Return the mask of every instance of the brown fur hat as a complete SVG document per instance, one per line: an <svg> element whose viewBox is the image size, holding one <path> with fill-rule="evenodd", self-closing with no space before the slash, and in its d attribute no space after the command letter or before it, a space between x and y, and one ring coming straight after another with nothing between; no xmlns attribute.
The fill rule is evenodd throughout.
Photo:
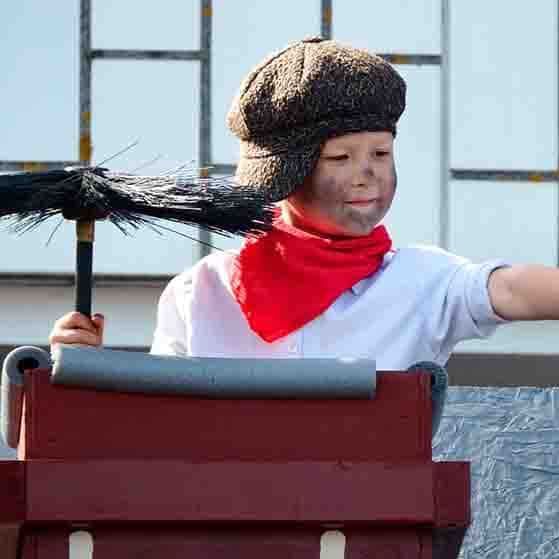
<svg viewBox="0 0 559 559"><path fill-rule="evenodd" d="M312 172L318 159L322 143L328 138L346 133L364 131L390 131L395 135L397 122L405 107L406 84L394 68L383 59L364 50L341 45L335 41L312 38L297 42L270 56L252 70L242 83L227 117L228 126L241 141L241 153L236 175L239 184L263 187L269 190L271 202L287 198Z"/></svg>

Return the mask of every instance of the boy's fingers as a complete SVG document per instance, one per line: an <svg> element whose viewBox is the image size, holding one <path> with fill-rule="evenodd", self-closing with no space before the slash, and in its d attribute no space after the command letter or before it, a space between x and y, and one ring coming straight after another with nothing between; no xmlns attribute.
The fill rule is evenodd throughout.
<svg viewBox="0 0 559 559"><path fill-rule="evenodd" d="M89 331L93 333L96 329L93 323L90 318L78 312L71 312L61 318L55 322L54 330L81 329Z"/></svg>
<svg viewBox="0 0 559 559"><path fill-rule="evenodd" d="M94 334L88 331L81 329L65 329L67 330L62 330L55 333L51 336L50 341L51 345L60 343L65 344L80 344L93 346L97 346L101 344L101 338L98 334Z"/></svg>
<svg viewBox="0 0 559 559"><path fill-rule="evenodd" d="M104 318L102 314L96 314L91 318L78 312L70 312L65 315L55 322L53 329L49 337L49 342L52 348L58 344L77 344L91 346L101 346L103 342Z"/></svg>
<svg viewBox="0 0 559 559"><path fill-rule="evenodd" d="M103 337L105 323L105 319L103 315L101 314L96 314L92 317L92 321L97 331L101 338Z"/></svg>

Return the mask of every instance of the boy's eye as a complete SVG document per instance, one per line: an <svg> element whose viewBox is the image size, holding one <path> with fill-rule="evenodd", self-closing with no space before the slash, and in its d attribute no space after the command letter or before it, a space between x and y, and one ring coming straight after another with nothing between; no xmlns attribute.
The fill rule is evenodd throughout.
<svg viewBox="0 0 559 559"><path fill-rule="evenodd" d="M387 156L391 153L389 151L381 150L377 150L375 153L375 155L378 157L382 157Z"/></svg>
<svg viewBox="0 0 559 559"><path fill-rule="evenodd" d="M336 161L340 161L344 160L348 158L348 155L346 154L341 154L339 155L328 155L324 156L325 158L326 159Z"/></svg>

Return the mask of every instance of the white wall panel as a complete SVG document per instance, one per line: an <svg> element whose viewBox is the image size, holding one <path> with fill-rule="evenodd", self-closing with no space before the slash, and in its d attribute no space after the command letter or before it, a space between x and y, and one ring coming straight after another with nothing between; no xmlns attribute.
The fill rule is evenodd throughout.
<svg viewBox="0 0 559 559"><path fill-rule="evenodd" d="M92 0L92 48L103 49L143 49L166 50L199 49L200 0L160 0L156 2L140 2L136 0Z"/></svg>
<svg viewBox="0 0 559 559"><path fill-rule="evenodd" d="M196 160L198 155L199 105L199 66L194 62L100 61L94 64L92 136L93 135L94 161L99 162L117 152L135 139L139 139L138 145L107 164L112 169L132 170L160 155L164 156L160 160L142 169L141 174L156 174L173 168L180 164ZM125 238L112 227L102 224L99 228L98 240L113 250L99 251L96 261L96 271L147 274L173 273L192 263L198 255L199 245L167 232L162 238L147 229L140 230L132 240ZM171 225L171 227L191 235L195 233L193 229Z"/></svg>
<svg viewBox="0 0 559 559"><path fill-rule="evenodd" d="M495 334L486 340L471 340L461 343L456 347L455 352L460 353L477 353L542 354L555 355L559 353L559 321L540 321L536 322L516 322L503 325L498 328ZM529 385L529 371L525 384Z"/></svg>
<svg viewBox="0 0 559 559"><path fill-rule="evenodd" d="M140 139L140 144L106 164L110 169L131 171L160 154L165 157L140 171L144 174L157 174L196 157L198 128L197 109L199 100L197 92L198 66L188 62L103 62L94 64L92 126L94 162L99 163L119 151L134 139ZM158 235L147 228L142 228L131 237L126 237L109 223L99 222L96 231L94 271L100 273L137 274L170 274L178 272L190 265L198 258L200 244L171 233ZM16 238L0 231L0 245L2 252L0 271L21 272L71 272L74 267L74 224L68 221L59 229L49 246L45 246L47 238L58 222L53 220L34 232ZM169 225L174 229L197 238L197 230L185 226Z"/></svg>
<svg viewBox="0 0 559 559"><path fill-rule="evenodd" d="M3 285L0 290L0 313L2 326L0 330L0 345L48 345L48 336L56 319L73 310L74 294L73 289L68 287L58 287L10 286ZM106 316L105 346L126 346L135 347L150 346L156 319L157 302L162 289L132 286L95 288L93 298L93 311L102 313Z"/></svg>
<svg viewBox="0 0 559 559"><path fill-rule="evenodd" d="M212 234L211 237L211 244L217 249L226 250L238 248L242 245L243 241L242 237L235 236L233 237L225 237L220 235ZM211 251L215 253L215 249Z"/></svg>
<svg viewBox="0 0 559 559"><path fill-rule="evenodd" d="M255 2L248 0L214 0L213 5L212 82L212 156L214 161L220 163L236 163L239 151L238 141L228 129L225 123L227 113L241 82L251 69L269 54L282 48L291 42L320 33L320 0L303 2L296 0L284 0L280 2Z"/></svg>
<svg viewBox="0 0 559 559"><path fill-rule="evenodd" d="M395 142L395 151L398 176L398 188L393 206L386 218L385 222L397 247L412 243L438 244L439 240L440 219L439 215L440 201L440 71L438 67L421 67L401 66L397 68L407 83L407 107L400 121Z"/></svg>
<svg viewBox="0 0 559 559"><path fill-rule="evenodd" d="M503 258L513 263L538 263L556 266L557 258L557 184L549 183L529 183L474 181L453 181L450 186L450 250L477 261L495 258Z"/></svg>
<svg viewBox="0 0 559 559"><path fill-rule="evenodd" d="M108 163L109 168L131 171L159 156L159 160L141 170L142 174L156 174L170 169L182 163L195 162L198 156L199 110L199 63L190 61L117 61L97 60L93 65L92 102L92 124L93 160L97 164L121 150L135 140L139 140L139 144Z"/></svg>
<svg viewBox="0 0 559 559"><path fill-rule="evenodd" d="M467 2L451 2L451 76L451 166L458 168L557 169L557 73L558 69L557 48L557 1L521 2L471 0Z"/></svg>
<svg viewBox="0 0 559 559"><path fill-rule="evenodd" d="M378 53L436 54L440 53L441 23L441 0L393 0L387 2L332 0L333 18L332 29L334 38L357 47L366 48Z"/></svg>
<svg viewBox="0 0 559 559"><path fill-rule="evenodd" d="M78 156L78 113L79 101L78 68L79 2L39 2L32 0L23 0L16 2L0 2L0 106L2 110L0 121L0 160L76 160Z"/></svg>
<svg viewBox="0 0 559 559"><path fill-rule="evenodd" d="M181 271L195 262L199 253L199 244L188 239L170 232L160 235L144 227L132 236L125 236L112 225L106 222L97 222L95 239L93 267L95 273L126 274L173 274ZM54 235L52 241L47 245L47 239L57 225L57 218L51 222L43 225L39 229L20 236L11 235L4 231L0 232L0 272L43 273L60 273L74 271L75 233L75 223L65 221ZM198 234L196 229L171 225L170 226L196 239Z"/></svg>
<svg viewBox="0 0 559 559"><path fill-rule="evenodd" d="M5 229L0 231L0 248L2 256L0 260L0 272L28 272L32 273L49 272L60 272L71 271L74 264L75 226L70 222L63 222L52 239L51 243L47 245L48 238L61 221L53 217L53 220L30 232L20 235L9 234ZM96 266L95 258L94 254L94 266Z"/></svg>

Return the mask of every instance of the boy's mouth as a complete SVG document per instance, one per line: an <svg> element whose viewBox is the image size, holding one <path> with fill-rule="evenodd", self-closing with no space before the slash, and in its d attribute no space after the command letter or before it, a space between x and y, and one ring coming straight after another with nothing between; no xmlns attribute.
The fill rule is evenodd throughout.
<svg viewBox="0 0 559 559"><path fill-rule="evenodd" d="M353 206L365 206L377 203L381 200L378 198L372 198L370 199L348 200L346 203Z"/></svg>

